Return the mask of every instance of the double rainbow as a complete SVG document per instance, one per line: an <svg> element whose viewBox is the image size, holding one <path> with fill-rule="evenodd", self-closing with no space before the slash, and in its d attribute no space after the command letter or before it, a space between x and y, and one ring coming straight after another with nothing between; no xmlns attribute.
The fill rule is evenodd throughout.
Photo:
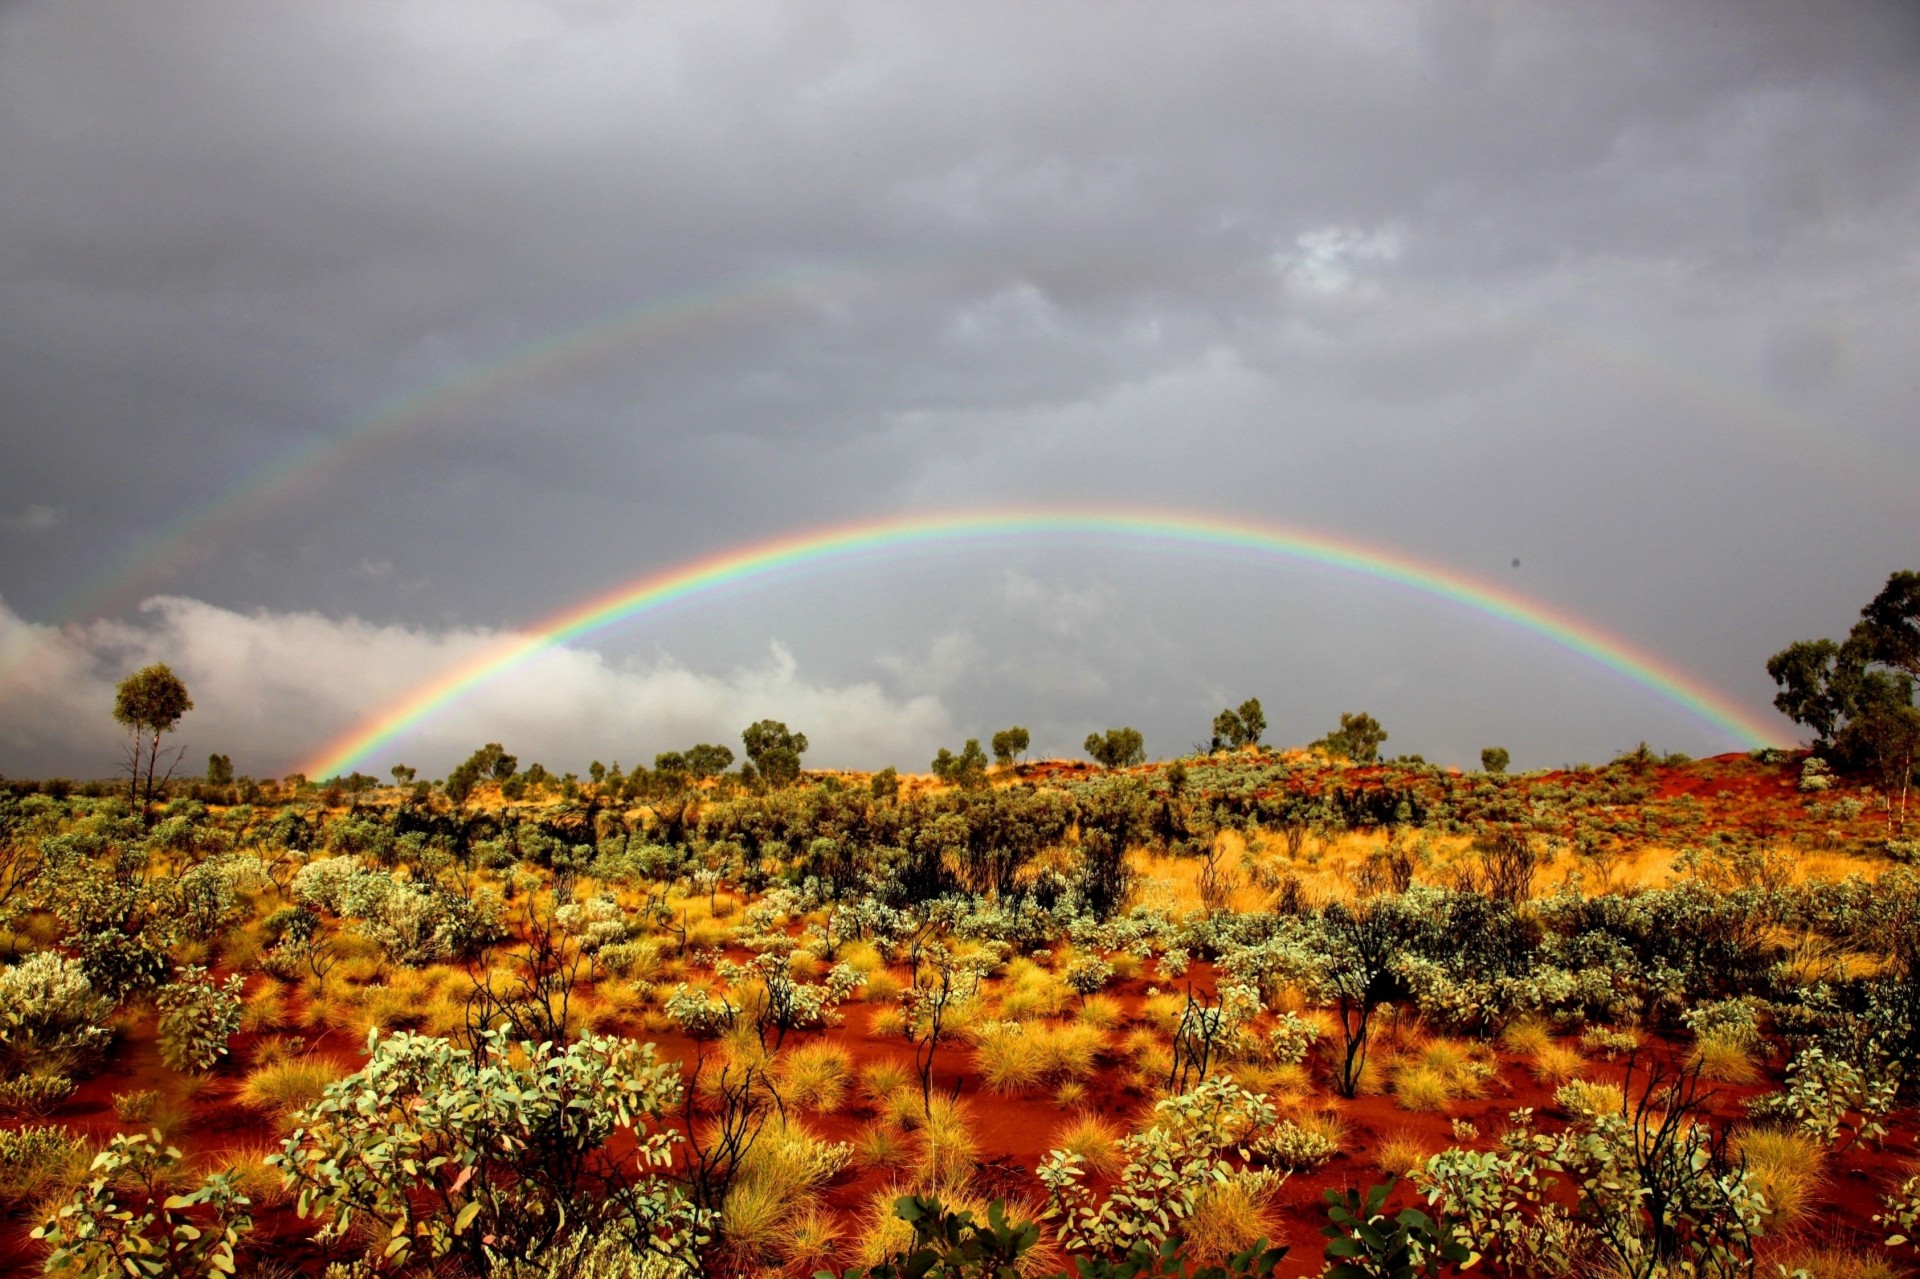
<svg viewBox="0 0 1920 1279"><path fill-rule="evenodd" d="M633 580L574 605L439 674L317 751L303 771L316 778L335 775L361 764L429 717L545 649L586 638L660 608L732 586L755 583L811 567L868 557L1041 538L1090 537L1198 551L1253 552L1348 572L1436 597L1538 636L1591 660L1691 714L1743 747L1787 744L1780 731L1695 678L1599 627L1477 578L1391 550L1311 530L1194 513L1135 509L974 510L884 518L814 529L723 552Z"/></svg>

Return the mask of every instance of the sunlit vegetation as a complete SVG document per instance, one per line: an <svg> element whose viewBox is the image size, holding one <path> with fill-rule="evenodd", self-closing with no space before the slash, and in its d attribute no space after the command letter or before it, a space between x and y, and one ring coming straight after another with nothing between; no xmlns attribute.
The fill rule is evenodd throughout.
<svg viewBox="0 0 1920 1279"><path fill-rule="evenodd" d="M437 785L395 769L395 785L210 780L146 793L153 727L143 719L133 794L12 785L0 797L9 889L0 985L0 1185L22 1252L85 1274L109 1241L130 1256L317 1276L360 1259L385 1274L680 1276L834 1273L972 1242L1026 1275L1122 1260L1137 1241L1247 1273L1311 1268L1330 1189L1395 1179L1394 1204L1429 1213L1435 1244L1524 1275L1789 1264L1816 1274L1874 1274L1915 1195L1890 1152L1911 1146L1920 1045L1920 875L1885 836L1891 798L1879 773L1780 752L1680 762L1641 748L1603 766L1514 775L1498 750L1470 773L1379 757L1386 730L1354 712L1311 751L1268 750L1257 700L1216 717L1211 751L1150 765L1130 729L1096 737L1102 770L1026 759L1024 729L947 753L942 779L805 774L806 736L765 720L746 734L747 773L710 745L562 779L489 743Z"/></svg>

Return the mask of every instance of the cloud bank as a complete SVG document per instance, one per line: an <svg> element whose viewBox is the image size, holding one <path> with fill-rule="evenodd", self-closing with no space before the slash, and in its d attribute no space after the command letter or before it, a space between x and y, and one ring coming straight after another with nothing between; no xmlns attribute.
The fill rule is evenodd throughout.
<svg viewBox="0 0 1920 1279"><path fill-rule="evenodd" d="M0 722L0 772L32 771L89 777L111 774L122 737L111 717L114 684L132 668L165 660L187 685L195 704L170 743L189 747L183 770L194 773L210 752L230 754L238 772L274 776L308 762L320 748L423 683L494 648L508 635L476 628L433 629L327 618L315 613L237 612L194 599L166 596L147 600L135 619L58 630L26 622L0 601L0 696L9 711ZM829 683L807 676L786 648L775 642L762 661L715 673L694 671L665 658L617 665L595 651L547 648L397 737L360 766L384 774L393 763L408 763L435 777L485 741L501 741L526 764L538 759L557 771L582 771L590 758L650 764L655 753L707 740L739 748L740 729L761 718L781 719L809 735L811 766L851 765L896 758L947 728L949 714L935 695L896 697L872 682Z"/></svg>

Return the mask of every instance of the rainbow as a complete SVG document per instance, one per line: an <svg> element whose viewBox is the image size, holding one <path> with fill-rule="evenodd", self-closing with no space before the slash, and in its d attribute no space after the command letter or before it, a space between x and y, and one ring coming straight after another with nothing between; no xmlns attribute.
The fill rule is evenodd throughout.
<svg viewBox="0 0 1920 1279"><path fill-rule="evenodd" d="M817 295L885 293L974 271L990 279L1009 269L1053 266L1091 272L1149 257L1176 269L1266 269L1243 254L1147 250L1127 245L1111 251L1091 250L1030 262L983 254L908 255L837 263L805 263L648 296L640 302L511 347L384 400L175 515L112 564L54 605L50 619L58 625L134 602L147 585L192 562L220 539L307 491L404 428L496 403L579 366L593 364L670 335L804 306ZM1904 505L1911 487L1912 460L1835 432L1749 389L1720 381L1559 316L1541 314L1530 321L1633 379L1663 384L1776 440L1819 467L1843 470L1850 483ZM1429 285L1417 291L1469 313L1477 308L1468 294Z"/></svg>
<svg viewBox="0 0 1920 1279"><path fill-rule="evenodd" d="M554 614L527 631L514 634L418 687L317 751L303 771L314 778L336 775L362 763L429 717L542 650L588 637L657 609L738 584L759 582L801 569L874 556L1038 538L1093 537L1203 551L1255 552L1342 571L1437 597L1570 649L1689 713L1745 747L1789 744L1776 729L1698 680L1607 631L1509 590L1403 553L1316 531L1189 512L1132 509L998 509L887 517L808 530L719 553L630 581Z"/></svg>

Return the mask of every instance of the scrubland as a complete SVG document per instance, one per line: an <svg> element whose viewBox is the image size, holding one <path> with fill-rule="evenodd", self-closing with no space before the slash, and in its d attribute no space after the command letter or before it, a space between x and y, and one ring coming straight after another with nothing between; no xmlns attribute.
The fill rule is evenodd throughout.
<svg viewBox="0 0 1920 1279"><path fill-rule="evenodd" d="M1851 778L1803 791L1800 757L1773 753L1680 762L1640 752L1599 768L1503 776L1249 748L1105 773L1062 762L1006 768L967 788L824 774L758 792L723 782L630 802L602 790L378 791L330 806L312 787L241 804L180 797L143 815L116 797L0 796L7 896L0 989L0 1201L13 1273L604 1276L809 1274L894 1265L920 1248L948 1274L1110 1272L1139 1243L1177 1242L1143 1274L1243 1261L1232 1273L1390 1273L1368 1236L1413 1252L1418 1272L1878 1275L1911 1269L1920 1203L1920 878L1878 795ZM1368 1231L1339 1226L1375 1184L1387 1187Z"/></svg>

